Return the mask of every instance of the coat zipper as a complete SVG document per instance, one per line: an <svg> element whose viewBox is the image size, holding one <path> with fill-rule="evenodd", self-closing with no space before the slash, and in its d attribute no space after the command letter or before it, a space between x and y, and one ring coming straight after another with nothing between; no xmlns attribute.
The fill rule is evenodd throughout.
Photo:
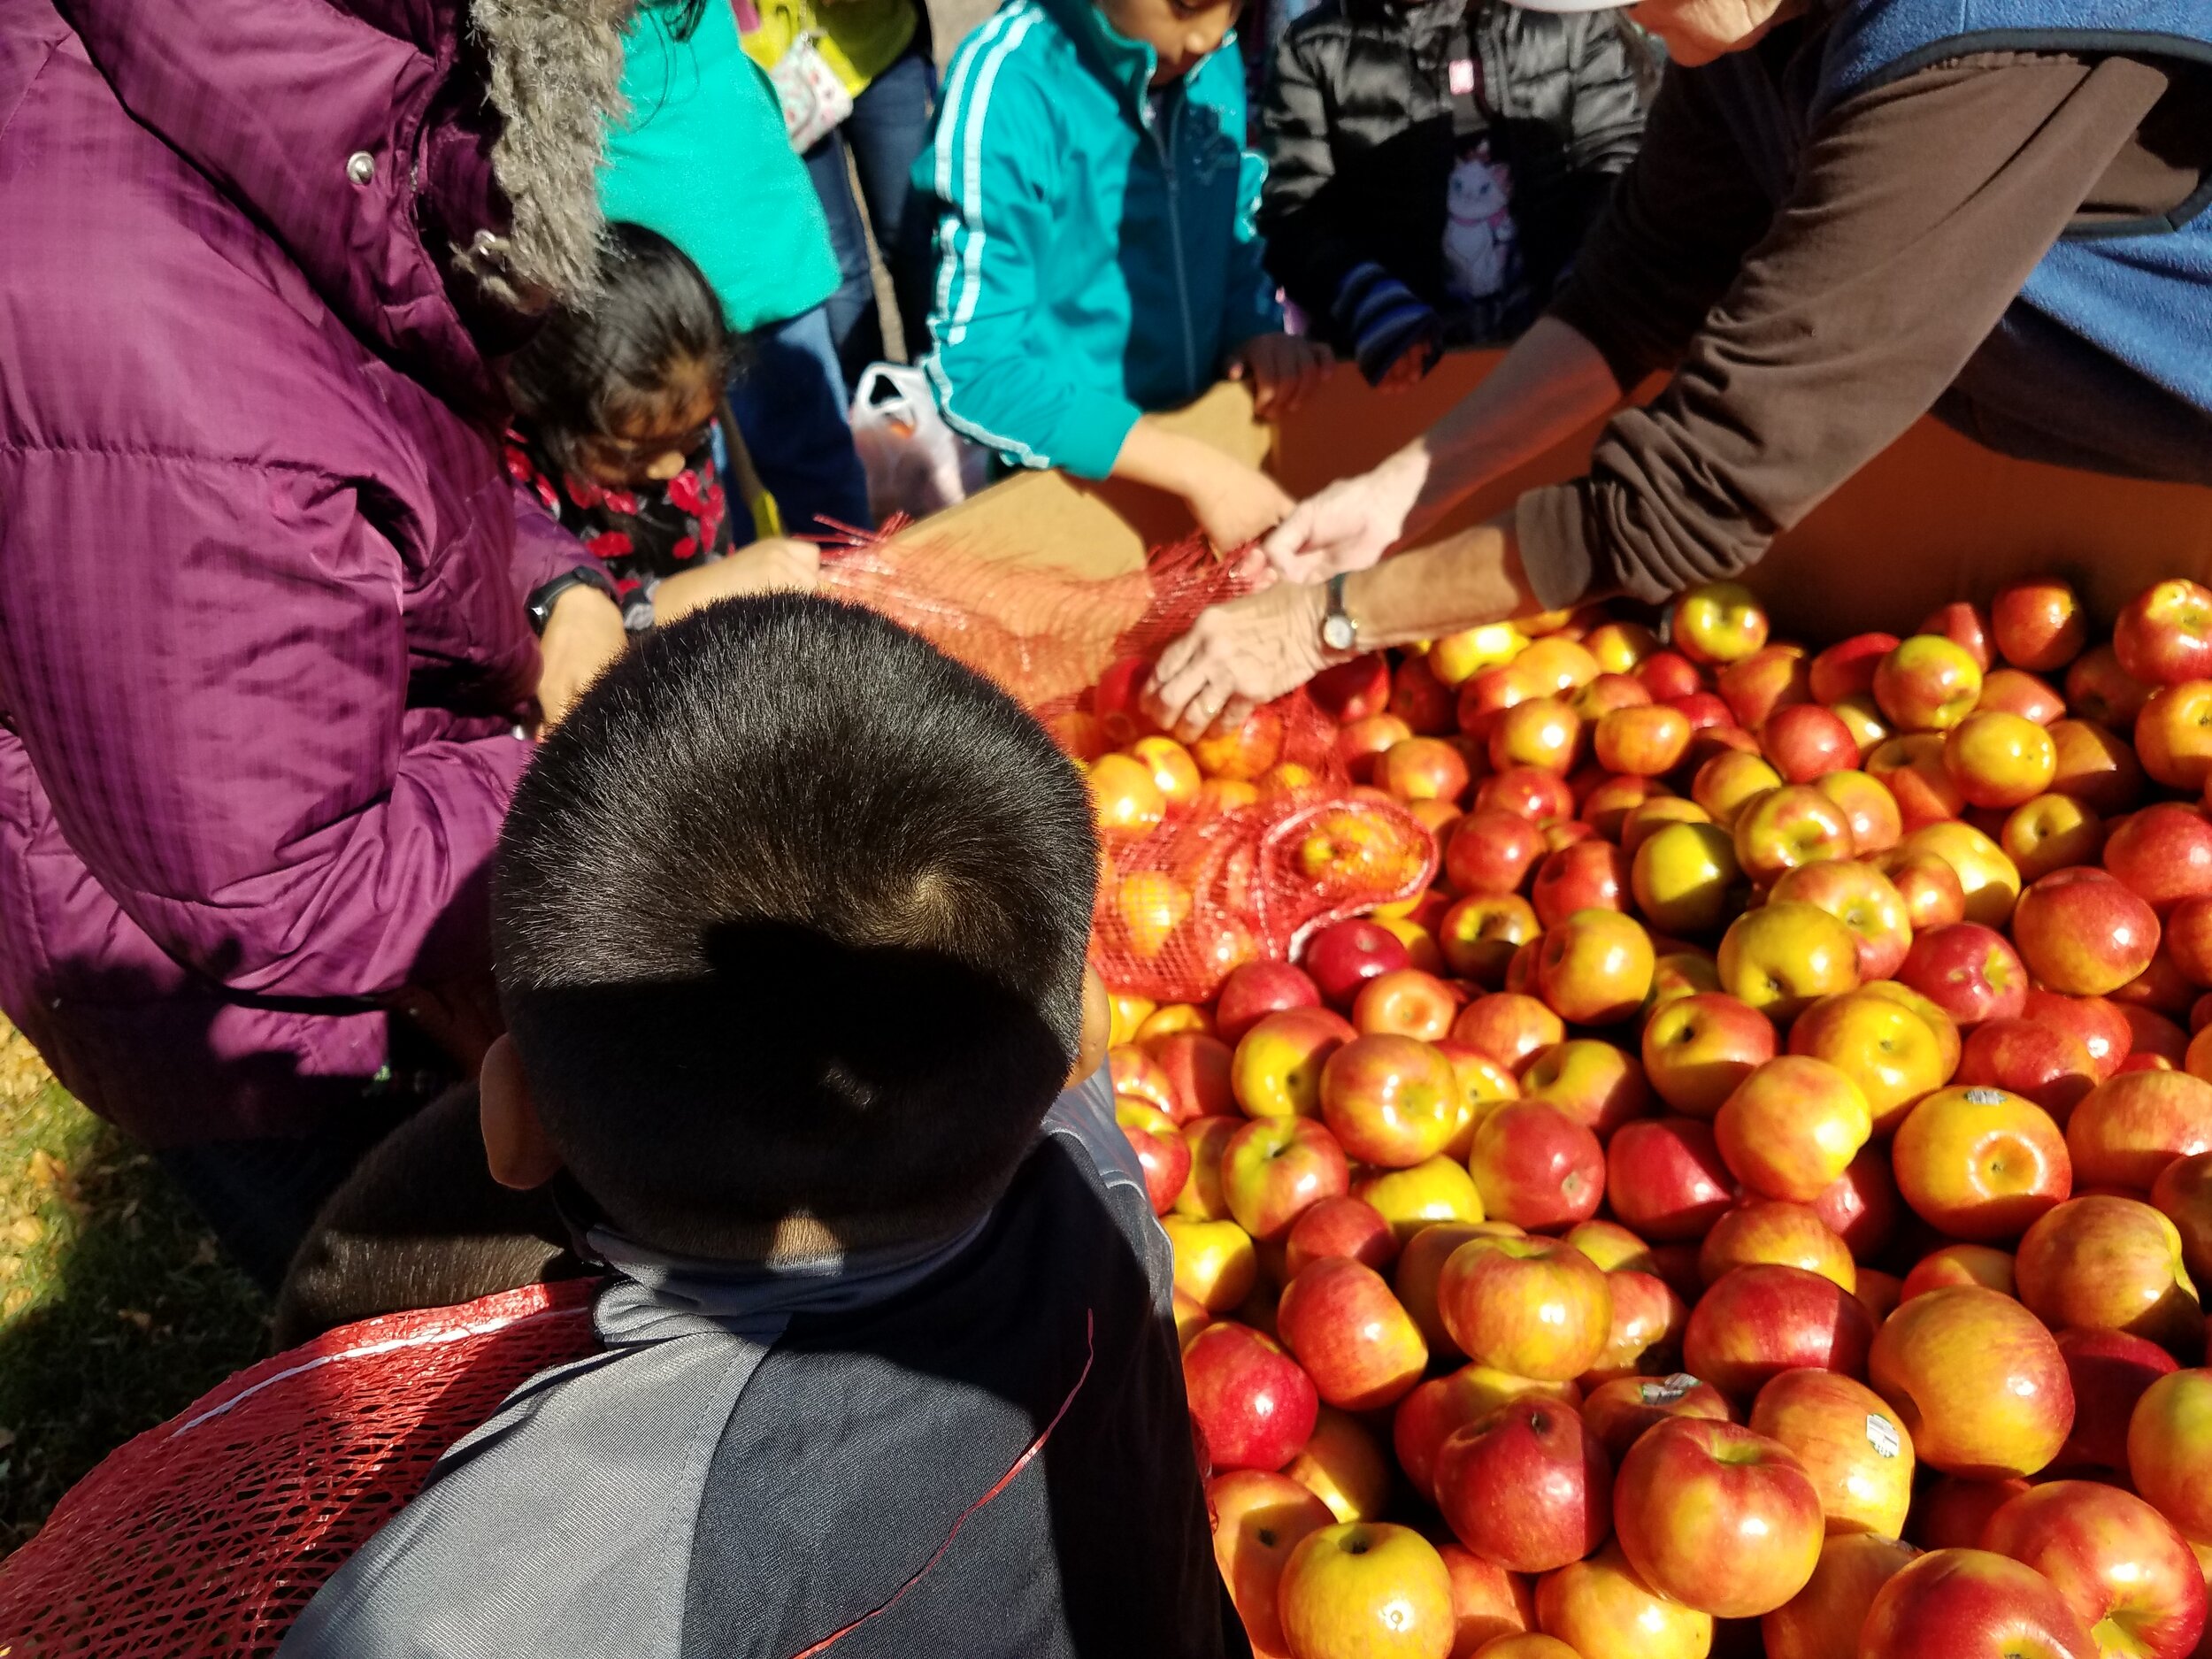
<svg viewBox="0 0 2212 1659"><path fill-rule="evenodd" d="M1175 137L1187 93L1179 87L1171 109L1164 140L1156 123L1151 123L1154 141L1162 160L1168 201L1171 251L1182 332L1183 353L1186 367L1186 384L1194 389L1199 387L1194 326L1180 232L1179 182L1175 150Z"/></svg>

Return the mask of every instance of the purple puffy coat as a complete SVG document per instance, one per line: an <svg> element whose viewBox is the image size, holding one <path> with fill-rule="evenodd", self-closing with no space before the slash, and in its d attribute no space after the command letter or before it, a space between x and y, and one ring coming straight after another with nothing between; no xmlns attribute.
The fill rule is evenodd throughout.
<svg viewBox="0 0 2212 1659"><path fill-rule="evenodd" d="M157 1144L297 1132L349 1109L386 1059L387 1020L373 998L484 970L487 867L510 790L529 754L512 729L538 672L523 596L584 557L503 474L494 381L430 250L505 225L488 159L494 126L449 0L0 0L0 1004L87 1105Z"/></svg>

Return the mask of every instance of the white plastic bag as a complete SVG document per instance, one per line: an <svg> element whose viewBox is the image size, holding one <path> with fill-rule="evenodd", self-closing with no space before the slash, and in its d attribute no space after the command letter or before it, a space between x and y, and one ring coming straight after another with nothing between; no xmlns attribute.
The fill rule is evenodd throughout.
<svg viewBox="0 0 2212 1659"><path fill-rule="evenodd" d="M850 416L855 445L865 471L872 513L879 525L898 512L918 519L957 503L979 490L988 480L988 452L958 435L943 419L926 374L918 367L879 362L871 365L860 377Z"/></svg>

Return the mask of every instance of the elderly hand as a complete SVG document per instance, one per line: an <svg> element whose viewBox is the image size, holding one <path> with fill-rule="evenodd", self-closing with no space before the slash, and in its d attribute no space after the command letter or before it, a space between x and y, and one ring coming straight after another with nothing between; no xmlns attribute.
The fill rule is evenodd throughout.
<svg viewBox="0 0 2212 1659"><path fill-rule="evenodd" d="M1294 509L1250 556L1242 572L1249 580L1264 570L1294 582L1320 582L1337 573L1371 568L1405 533L1406 522L1420 490L1420 479L1407 463L1394 457L1373 471L1333 483Z"/></svg>
<svg viewBox="0 0 2212 1659"><path fill-rule="evenodd" d="M1253 385L1255 413L1262 420L1277 419L1290 415L1332 372L1336 360L1329 349L1320 342L1281 333L1259 335L1240 346L1226 372L1232 380L1249 380Z"/></svg>
<svg viewBox="0 0 2212 1659"><path fill-rule="evenodd" d="M1143 705L1150 718L1187 743L1212 731L1233 731L1257 706L1295 689L1336 659L1322 644L1318 632L1326 609L1325 591L1318 587L1278 584L1202 611L1188 633L1164 649L1144 695Z"/></svg>
<svg viewBox="0 0 2212 1659"><path fill-rule="evenodd" d="M541 715L541 733L558 724L592 681L626 649L627 640L620 609L599 589L580 584L567 588L556 598L541 641L541 672L536 692Z"/></svg>

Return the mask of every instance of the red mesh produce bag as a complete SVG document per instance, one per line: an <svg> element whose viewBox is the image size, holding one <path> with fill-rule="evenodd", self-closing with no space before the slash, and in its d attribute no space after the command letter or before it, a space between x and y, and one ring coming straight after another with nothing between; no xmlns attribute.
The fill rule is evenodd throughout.
<svg viewBox="0 0 2212 1659"><path fill-rule="evenodd" d="M35 1538L0 1566L0 1654L17 1659L69 1655L100 1659L171 1659L273 1655L295 1617L334 1571L420 1487L441 1453L484 1421L511 1390L534 1373L597 1350L588 1305L596 1283L582 1280L526 1287L452 1308L400 1314L348 1325L235 1375L169 1422L127 1442L69 1493Z"/></svg>
<svg viewBox="0 0 2212 1659"><path fill-rule="evenodd" d="M1110 985L1160 1001L1205 1001L1237 964L1259 956L1288 957L1309 930L1419 891L1435 873L1434 840L1411 815L1380 797L1355 794L1336 753L1334 724L1301 692L1256 716L1266 763L1244 768L1258 775L1257 801L1183 804L1147 833L1109 837L1102 865L1093 951ZM1079 758L1090 759L1098 736L1118 748L1138 734L1123 710L1094 723L1068 723L1110 671L1125 691L1134 668L1186 630L1203 608L1247 590L1201 537L1154 550L1144 571L1099 581L1056 567L999 561L911 534L830 549L825 556L822 591L880 610L997 681L1047 719Z"/></svg>

